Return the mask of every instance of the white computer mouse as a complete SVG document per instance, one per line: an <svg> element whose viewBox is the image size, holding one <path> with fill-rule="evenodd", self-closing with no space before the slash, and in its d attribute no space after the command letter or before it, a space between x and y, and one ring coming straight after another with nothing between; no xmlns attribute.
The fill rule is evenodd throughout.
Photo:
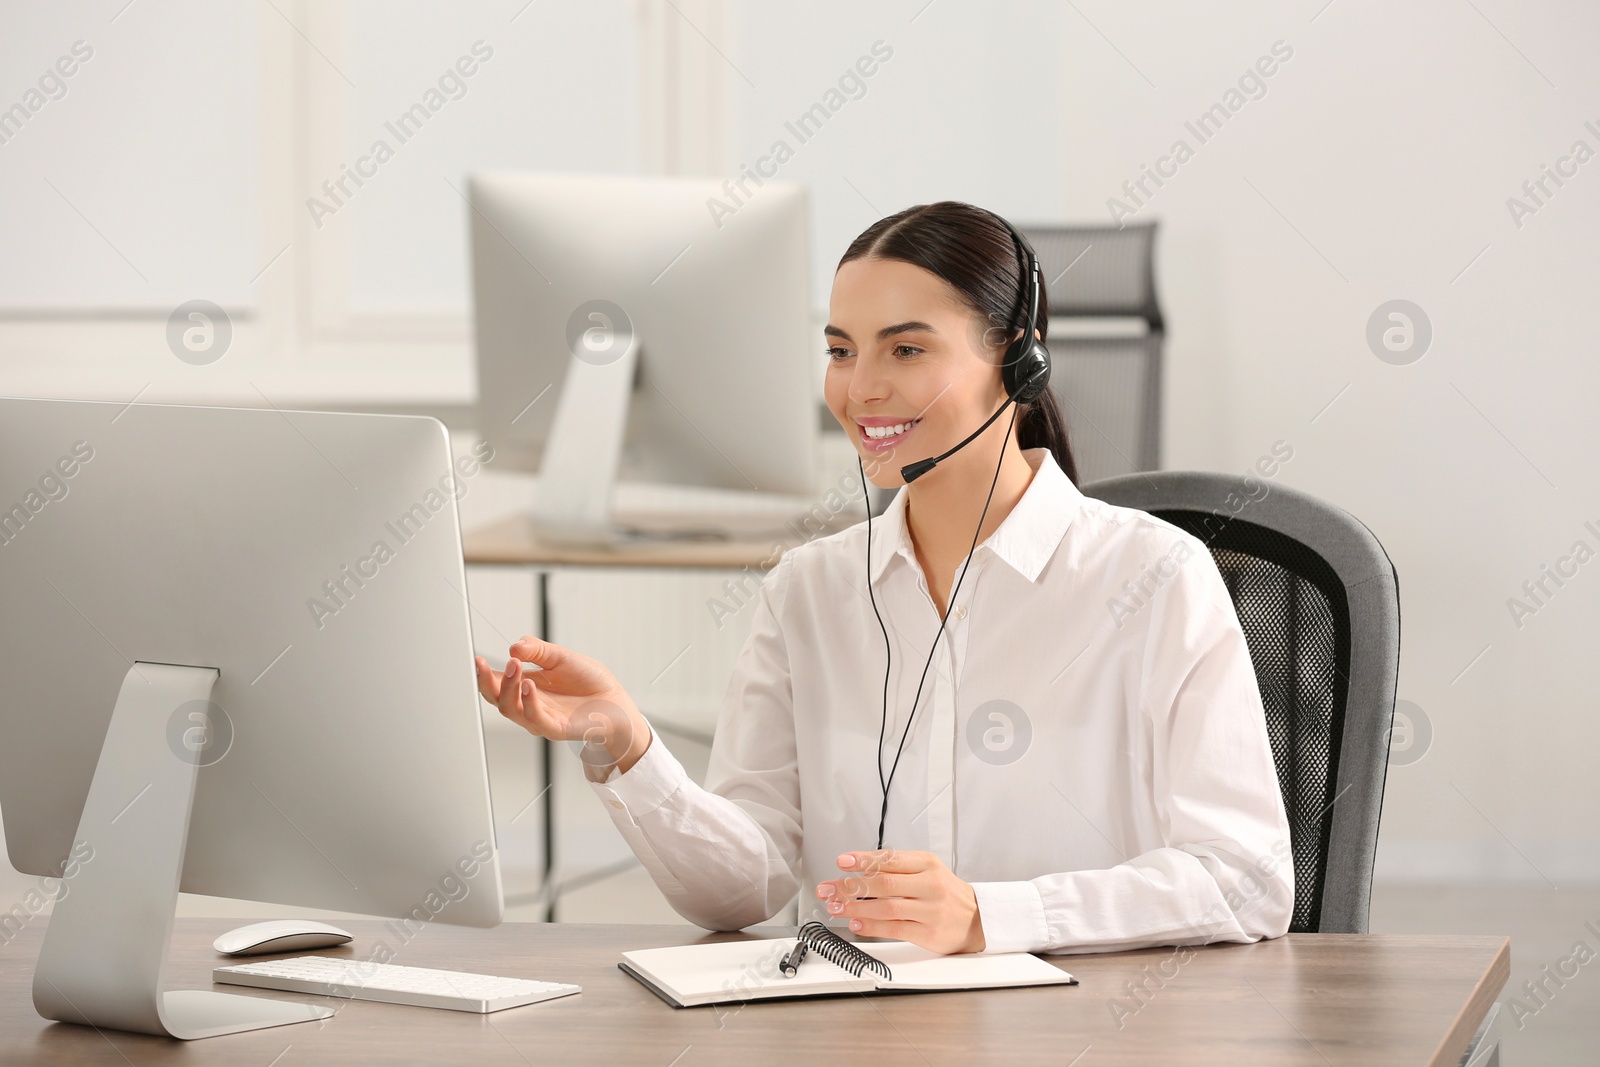
<svg viewBox="0 0 1600 1067"><path fill-rule="evenodd" d="M238 956L300 951L344 944L354 939L352 934L331 925L309 920L290 919L267 921L240 927L225 933L215 940L214 948L225 955Z"/></svg>

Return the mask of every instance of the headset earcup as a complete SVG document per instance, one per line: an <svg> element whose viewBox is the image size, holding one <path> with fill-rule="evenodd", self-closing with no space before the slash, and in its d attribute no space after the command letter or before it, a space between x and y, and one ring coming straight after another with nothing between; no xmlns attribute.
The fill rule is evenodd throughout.
<svg viewBox="0 0 1600 1067"><path fill-rule="evenodd" d="M1037 398L1047 386L1050 375L1051 362L1048 350L1041 342L1034 338L1031 343L1020 339L1007 350L1005 363L1003 367L1003 383L1009 396L1018 404L1028 403Z"/></svg>

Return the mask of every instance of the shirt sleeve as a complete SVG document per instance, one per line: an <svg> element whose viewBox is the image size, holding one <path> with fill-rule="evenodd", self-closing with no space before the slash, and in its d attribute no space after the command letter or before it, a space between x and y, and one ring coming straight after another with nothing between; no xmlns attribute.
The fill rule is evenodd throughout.
<svg viewBox="0 0 1600 1067"><path fill-rule="evenodd" d="M1287 933L1294 905L1294 877L1289 828L1248 646L1227 589L1203 542L1181 532L1189 551L1175 577L1155 593L1146 610L1149 626L1142 658L1136 711L1148 737L1153 801L1164 843L1109 868L1049 874L1026 881L974 884L988 952L1084 953L1226 941L1251 942Z"/></svg>
<svg viewBox="0 0 1600 1067"><path fill-rule="evenodd" d="M738 656L717 725L705 787L697 786L654 730L649 746L633 767L603 783L590 782L616 826L675 910L688 921L710 930L736 930L768 920L797 893L801 835L800 801L789 659L779 619L795 552L789 551L763 579L755 605L752 628Z"/></svg>

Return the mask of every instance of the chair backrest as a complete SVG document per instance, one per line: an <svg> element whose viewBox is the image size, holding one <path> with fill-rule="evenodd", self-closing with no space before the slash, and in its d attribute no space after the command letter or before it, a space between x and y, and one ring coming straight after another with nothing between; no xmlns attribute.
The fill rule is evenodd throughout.
<svg viewBox="0 0 1600 1067"><path fill-rule="evenodd" d="M1079 474L1086 481L1159 467L1164 324L1154 285L1154 246L1156 222L1124 226L1019 226L1035 250L1046 282L1051 323L1048 341L1053 364L1050 386L1062 402ZM1080 325L1072 320L1095 320Z"/></svg>
<svg viewBox="0 0 1600 1067"><path fill-rule="evenodd" d="M1396 568L1370 530L1350 514L1303 492L1256 478L1205 472L1165 471L1122 476L1082 486L1084 495L1149 512L1204 541L1229 590L1252 656L1291 834L1297 889L1290 932L1367 932L1372 875L1390 743L1399 658L1399 601Z"/></svg>
<svg viewBox="0 0 1600 1067"><path fill-rule="evenodd" d="M1143 319L1153 333L1165 330L1154 286L1154 245L1157 222L1127 225L1018 226L1035 250L1046 283L1052 317L1127 317Z"/></svg>

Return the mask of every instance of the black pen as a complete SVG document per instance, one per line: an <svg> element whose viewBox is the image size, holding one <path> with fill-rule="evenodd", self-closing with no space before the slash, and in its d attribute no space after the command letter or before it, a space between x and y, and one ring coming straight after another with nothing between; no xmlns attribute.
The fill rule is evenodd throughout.
<svg viewBox="0 0 1600 1067"><path fill-rule="evenodd" d="M793 950L782 959L779 965L780 974L786 978L792 978L796 976L800 964L807 952L806 941L798 940Z"/></svg>

